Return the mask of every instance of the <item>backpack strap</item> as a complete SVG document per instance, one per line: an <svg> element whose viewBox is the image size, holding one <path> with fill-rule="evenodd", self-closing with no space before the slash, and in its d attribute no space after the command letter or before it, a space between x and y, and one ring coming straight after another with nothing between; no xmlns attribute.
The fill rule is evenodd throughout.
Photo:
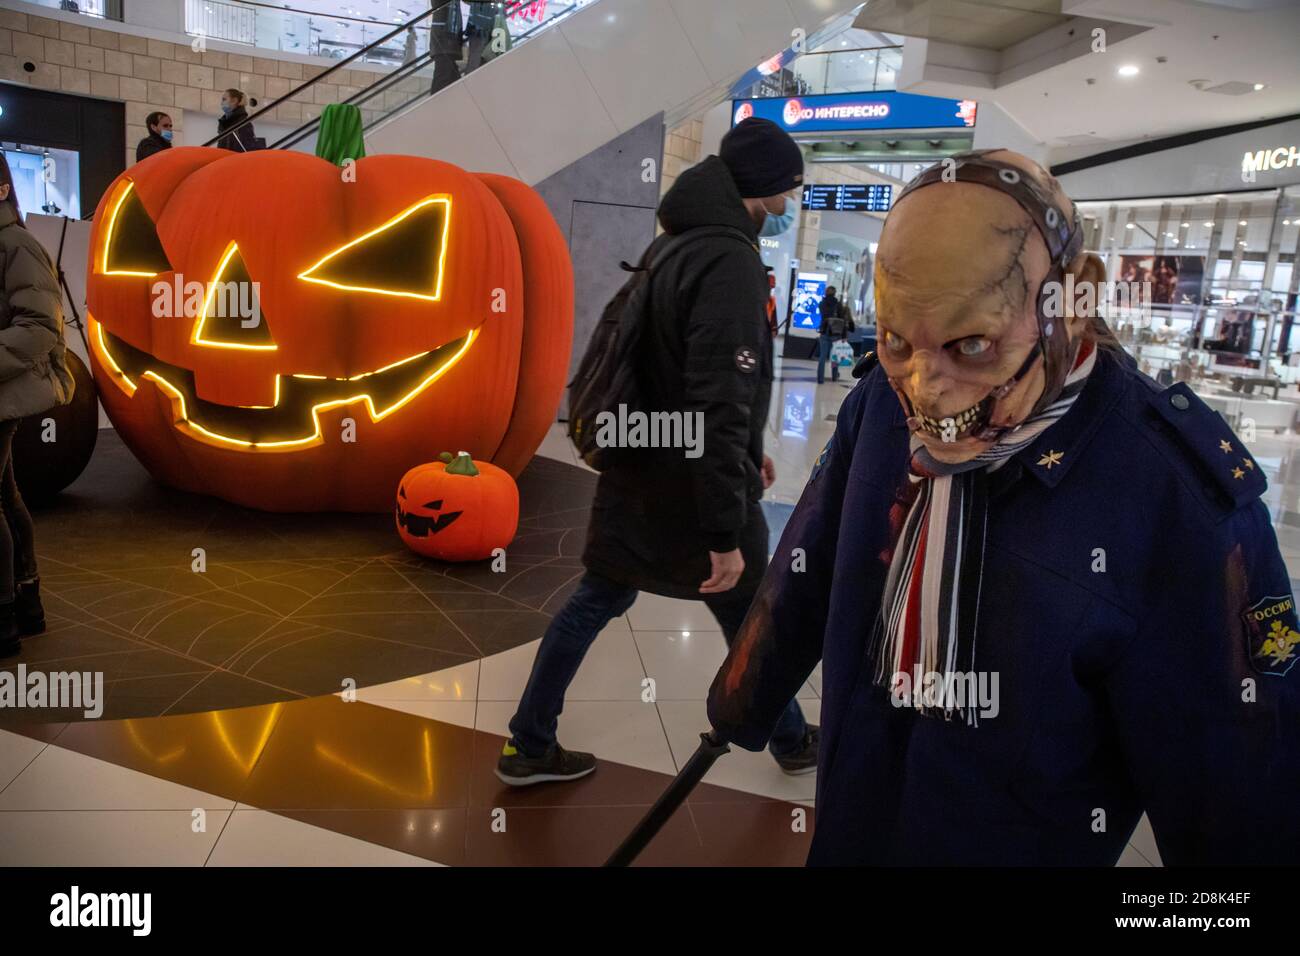
<svg viewBox="0 0 1300 956"><path fill-rule="evenodd" d="M729 226L718 225L696 227L671 235L656 248L653 241L644 252L638 265L633 266L625 261L620 262L620 268L628 272L653 272L684 247L697 240L714 237L726 237L742 242L757 253L758 249L749 236L740 229Z"/></svg>

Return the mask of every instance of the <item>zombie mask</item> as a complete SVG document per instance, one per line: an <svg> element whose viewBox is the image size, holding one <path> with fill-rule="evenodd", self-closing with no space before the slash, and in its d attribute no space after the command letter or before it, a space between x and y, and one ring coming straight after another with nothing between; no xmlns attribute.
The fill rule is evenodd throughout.
<svg viewBox="0 0 1300 956"><path fill-rule="evenodd" d="M987 186L1011 197L1028 214L1033 227L1002 231L1011 242L1012 260L1005 274L970 282L968 288L930 288L934 276L914 269L905 279L891 276L888 264L883 262L878 288L882 296L879 358L907 415L909 426L925 444L953 462L969 458L1056 400L1076 354L1076 343L1071 340L1064 316L1047 315L1049 293L1082 247L1077 211L1064 217L1050 191L1017 165L988 158L993 149L959 155L920 174L900 194L898 200L935 183L964 182ZM908 303L935 307L944 318L933 321L906 315ZM1048 259L1044 275L1040 254L1027 249L1034 229L1044 238ZM886 309L892 291L901 284L913 287L900 297L903 307ZM943 304L944 297L962 299L960 307ZM1034 293L1032 314L1024 299Z"/></svg>

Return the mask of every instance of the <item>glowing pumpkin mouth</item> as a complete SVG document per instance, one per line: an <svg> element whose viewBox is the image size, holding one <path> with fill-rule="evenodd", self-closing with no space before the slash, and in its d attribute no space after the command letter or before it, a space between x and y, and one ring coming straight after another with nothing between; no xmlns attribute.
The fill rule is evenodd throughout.
<svg viewBox="0 0 1300 956"><path fill-rule="evenodd" d="M405 405L451 368L466 354L477 334L476 330L430 351L413 355L377 370L342 379L302 374L276 376L274 405L264 406L233 406L208 401L197 396L192 372L162 361L113 335L89 315L91 343L109 377L129 396L133 396L141 379L150 380L171 399L177 430L205 443L256 450L294 450L322 443L320 411L363 402L372 421L378 422Z"/></svg>

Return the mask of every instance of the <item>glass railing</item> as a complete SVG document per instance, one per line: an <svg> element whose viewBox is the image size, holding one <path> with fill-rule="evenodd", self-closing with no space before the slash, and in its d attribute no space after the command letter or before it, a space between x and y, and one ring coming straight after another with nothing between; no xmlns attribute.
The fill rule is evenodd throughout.
<svg viewBox="0 0 1300 956"><path fill-rule="evenodd" d="M367 44L358 46L362 35L342 46L324 34L317 35L310 48L314 55L338 57L338 63L328 66L301 65L304 82L272 101L248 105L253 132L240 139L261 146L313 151L320 115L326 105L343 102L359 108L365 129L370 129L387 117L457 81L461 77L490 62L594 0L515 2L461 2L450 0L401 23L385 25L383 31L368 23ZM255 18L263 15L260 5L216 0L186 0L200 6L256 7ZM244 42L230 36L230 42Z"/></svg>
<svg viewBox="0 0 1300 956"><path fill-rule="evenodd" d="M404 64L429 51L432 31L436 50L450 45L449 35L459 32L461 45L472 46L481 37L485 42L499 29L504 43L518 42L536 29L592 0L462 3L395 36L389 37L394 27L411 22L428 0L410 0L405 9L391 1L385 6L386 16L361 15L361 9L344 8L345 16L245 0L184 0L187 34L265 49L342 60L360 53L359 62L375 64Z"/></svg>
<svg viewBox="0 0 1300 956"><path fill-rule="evenodd" d="M119 21L123 20L122 7L123 0L27 0L40 6L86 16Z"/></svg>
<svg viewBox="0 0 1300 956"><path fill-rule="evenodd" d="M741 98L760 98L798 96L828 93L865 92L896 89L896 75L901 66L902 46L897 45L803 54L773 73L762 77L746 92L736 94Z"/></svg>

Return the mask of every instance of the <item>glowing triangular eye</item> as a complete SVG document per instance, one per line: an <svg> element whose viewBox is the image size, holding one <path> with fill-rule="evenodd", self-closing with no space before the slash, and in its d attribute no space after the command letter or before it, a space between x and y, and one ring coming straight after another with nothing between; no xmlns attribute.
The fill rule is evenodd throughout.
<svg viewBox="0 0 1300 956"><path fill-rule="evenodd" d="M173 270L159 238L154 224L134 188L134 183L128 182L120 191L109 211L101 255L99 273L111 275L152 276Z"/></svg>
<svg viewBox="0 0 1300 956"><path fill-rule="evenodd" d="M451 204L450 197L438 196L422 200L371 231L333 251L298 276L304 280L347 290L438 300L440 293L442 269L446 251Z"/></svg>
<svg viewBox="0 0 1300 956"><path fill-rule="evenodd" d="M219 263L213 280L209 283L200 317L196 323L192 340L195 344L219 347L261 350L272 350L277 348L262 312L258 284L253 281L236 244L231 242Z"/></svg>

